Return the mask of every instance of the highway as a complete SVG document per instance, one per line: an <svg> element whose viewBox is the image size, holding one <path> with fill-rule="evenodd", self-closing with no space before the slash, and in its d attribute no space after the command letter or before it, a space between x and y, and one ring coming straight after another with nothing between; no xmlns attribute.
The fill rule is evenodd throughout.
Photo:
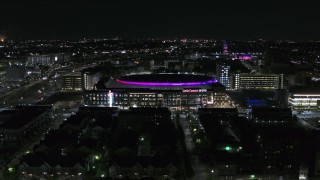
<svg viewBox="0 0 320 180"><path fill-rule="evenodd" d="M8 92L0 96L0 100L1 104L0 103L0 108L13 108L17 105L30 105L35 104L39 101L41 97L46 97L51 95L55 92L56 88L57 87L47 81L42 80L38 80L38 81L32 83L21 87L19 89L15 89Z"/></svg>
<svg viewBox="0 0 320 180"><path fill-rule="evenodd" d="M31 83L12 90L0 95L0 108L9 108L7 109L13 108L17 105L32 105L38 103L41 99L42 98L48 97L53 94L58 90L61 88L61 78L52 80L48 78L47 80L40 79L36 81L32 81ZM72 68L63 67L61 68L52 69L48 74L49 77L53 77L56 73L62 71L66 73L67 72L72 70ZM53 81L50 84L49 80Z"/></svg>

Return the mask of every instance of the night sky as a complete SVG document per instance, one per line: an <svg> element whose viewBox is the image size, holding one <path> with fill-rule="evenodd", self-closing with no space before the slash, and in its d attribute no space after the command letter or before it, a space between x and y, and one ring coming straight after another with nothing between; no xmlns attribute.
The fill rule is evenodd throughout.
<svg viewBox="0 0 320 180"><path fill-rule="evenodd" d="M12 0L7 2L1 2L0 23L0 34L6 34L8 38L37 39L63 39L111 37L134 38L203 38L226 39L256 39L260 38L267 39L320 40L320 11L319 13L320 2L316 0L304 0L299 2L295 2L287 0L239 0L195 0L187 2L178 0L151 0L147 1L143 0L77 0L66 0L62 1L58 0Z"/></svg>

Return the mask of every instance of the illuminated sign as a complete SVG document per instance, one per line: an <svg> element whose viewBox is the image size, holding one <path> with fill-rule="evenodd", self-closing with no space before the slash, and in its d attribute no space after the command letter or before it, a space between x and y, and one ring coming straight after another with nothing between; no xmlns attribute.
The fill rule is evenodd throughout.
<svg viewBox="0 0 320 180"><path fill-rule="evenodd" d="M184 93L196 93L203 92L207 92L207 90L205 89L185 89L181 91Z"/></svg>

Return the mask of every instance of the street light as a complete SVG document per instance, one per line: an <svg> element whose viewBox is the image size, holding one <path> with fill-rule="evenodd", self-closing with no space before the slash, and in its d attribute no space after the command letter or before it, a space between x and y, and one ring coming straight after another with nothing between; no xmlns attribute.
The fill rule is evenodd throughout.
<svg viewBox="0 0 320 180"><path fill-rule="evenodd" d="M11 174L12 173L14 172L14 168L13 167L9 167L8 170Z"/></svg>
<svg viewBox="0 0 320 180"><path fill-rule="evenodd" d="M225 149L227 151L231 151L233 149L229 146L226 146Z"/></svg>

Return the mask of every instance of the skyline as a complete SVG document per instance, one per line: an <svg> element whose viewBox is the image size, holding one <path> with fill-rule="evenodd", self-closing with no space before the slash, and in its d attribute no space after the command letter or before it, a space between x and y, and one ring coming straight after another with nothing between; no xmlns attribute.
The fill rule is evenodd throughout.
<svg viewBox="0 0 320 180"><path fill-rule="evenodd" d="M102 39L82 38L75 40L18 40L7 38L2 43L0 35L0 159L2 167L0 171L0 179L180 179L205 179L209 180L224 179L262 180L267 179L320 179L320 71L320 41L218 40L210 39L138 39L108 38Z"/></svg>
<svg viewBox="0 0 320 180"><path fill-rule="evenodd" d="M320 40L320 36L318 33L320 26L317 21L320 17L316 9L319 5L318 1L298 2L294 2L286 1L278 2L274 0L259 2L242 1L240 2L232 0L226 1L198 1L193 3L177 1L173 2L167 1L159 1L147 2L141 1L137 2L123 1L122 2L76 1L72 0L67 2L59 1L44 1L36 0L27 2L16 0L17 1L4 2L2 12L0 29L0 33L10 39L66 39L111 37L132 38L195 38L232 39L243 40L248 39L289 40Z"/></svg>

